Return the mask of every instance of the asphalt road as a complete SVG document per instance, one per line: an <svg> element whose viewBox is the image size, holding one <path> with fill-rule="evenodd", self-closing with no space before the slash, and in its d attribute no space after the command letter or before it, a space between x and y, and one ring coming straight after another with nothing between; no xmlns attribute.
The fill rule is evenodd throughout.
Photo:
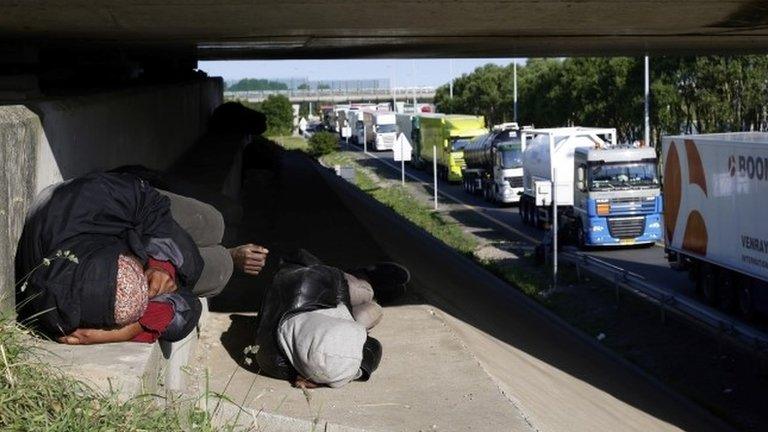
<svg viewBox="0 0 768 432"><path fill-rule="evenodd" d="M599 248L584 252L589 255L642 276L651 284L659 288L692 296L694 291L693 285L685 272L673 270L669 266L662 247L621 247ZM545 231L523 224L516 205L503 207L487 202L479 196L469 194L464 191L462 185L450 184L439 180L438 190L459 202L486 216L484 219L496 229L504 233L510 240L525 241L538 241L545 235ZM378 167L386 167L394 178L399 176L399 163L392 162L392 152L369 153L369 160L375 161ZM429 185L423 186L432 192L432 173L422 170L418 170L406 164L407 181L412 182L416 179ZM440 195L439 202L445 202L449 199Z"/></svg>

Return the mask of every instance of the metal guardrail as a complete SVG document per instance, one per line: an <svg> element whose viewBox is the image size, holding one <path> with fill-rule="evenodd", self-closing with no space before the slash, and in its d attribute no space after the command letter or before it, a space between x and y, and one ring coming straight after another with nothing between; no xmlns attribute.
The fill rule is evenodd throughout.
<svg viewBox="0 0 768 432"><path fill-rule="evenodd" d="M577 267L577 276L581 279L581 271L585 270L614 284L617 300L621 289L656 303L660 308L662 322L665 321L667 312L675 313L688 320L705 327L719 337L727 338L762 355L768 355L768 334L750 326L684 295L666 290L649 284L643 276L599 259L579 252L561 252L560 257Z"/></svg>

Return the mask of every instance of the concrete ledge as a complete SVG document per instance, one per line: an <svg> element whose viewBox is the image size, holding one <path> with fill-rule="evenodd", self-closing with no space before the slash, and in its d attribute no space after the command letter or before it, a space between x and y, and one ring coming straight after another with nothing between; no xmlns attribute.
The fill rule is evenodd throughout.
<svg viewBox="0 0 768 432"><path fill-rule="evenodd" d="M68 374L87 383L97 390L104 392L116 391L123 399L149 393L164 394L168 392L183 393L187 388L187 379L184 370L195 355L200 330L208 316L207 299L201 299L203 303L203 313L197 329L182 340L174 343L160 341L152 344L128 342L85 346L70 346L48 341L42 343L43 360L59 368Z"/></svg>

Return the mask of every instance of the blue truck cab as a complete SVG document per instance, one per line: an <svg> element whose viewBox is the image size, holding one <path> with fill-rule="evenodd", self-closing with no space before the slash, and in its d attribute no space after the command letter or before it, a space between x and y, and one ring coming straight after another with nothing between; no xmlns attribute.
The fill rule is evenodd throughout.
<svg viewBox="0 0 768 432"><path fill-rule="evenodd" d="M592 246L610 246L644 244L652 244L662 239L662 202L656 155L655 149L648 147L612 147L608 148L576 148L574 158L574 198L572 211L574 236L579 247Z"/></svg>

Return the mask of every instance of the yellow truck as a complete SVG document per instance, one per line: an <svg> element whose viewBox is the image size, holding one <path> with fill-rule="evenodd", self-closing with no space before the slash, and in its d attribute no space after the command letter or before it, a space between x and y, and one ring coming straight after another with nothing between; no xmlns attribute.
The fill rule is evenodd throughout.
<svg viewBox="0 0 768 432"><path fill-rule="evenodd" d="M449 115L437 114L425 114L419 116L420 142L418 146L419 152L419 162L423 163L430 170L433 165L433 147L436 147L438 176L442 179L451 182L460 182L462 178L462 170L464 166L463 147L473 138L487 133L484 117L480 116L453 114Z"/></svg>

